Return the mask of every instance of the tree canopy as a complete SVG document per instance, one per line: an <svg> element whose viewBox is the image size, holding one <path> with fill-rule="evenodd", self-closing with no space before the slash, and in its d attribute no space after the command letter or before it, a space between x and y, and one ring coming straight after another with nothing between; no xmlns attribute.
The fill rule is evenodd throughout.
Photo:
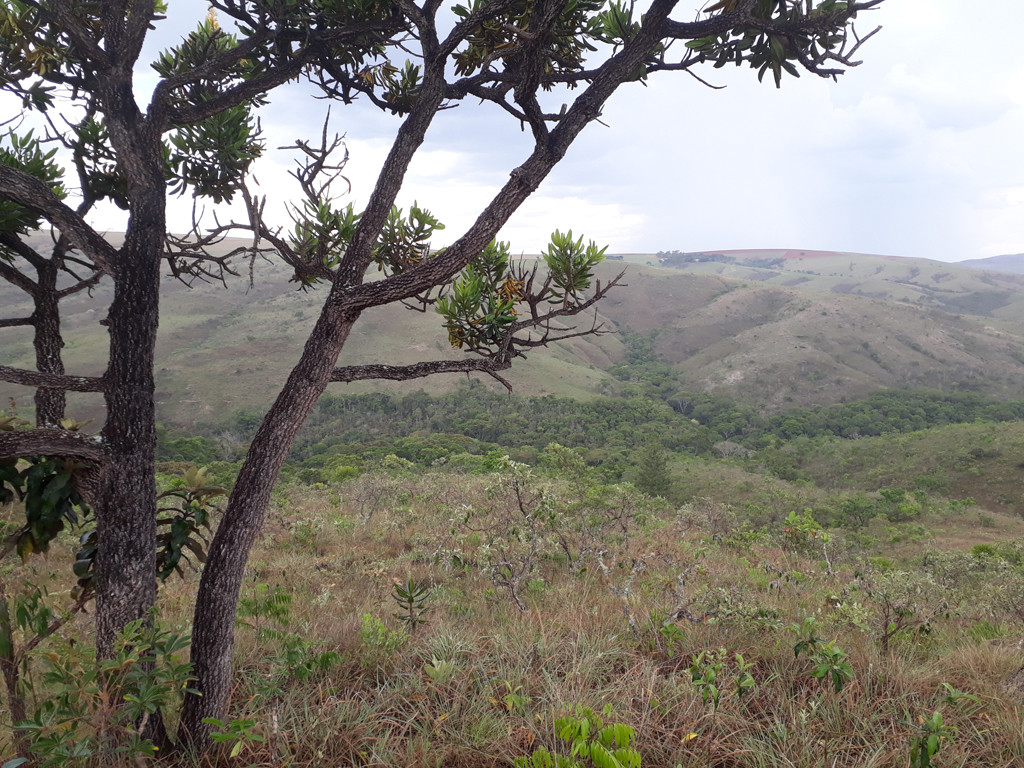
<svg viewBox="0 0 1024 768"><path fill-rule="evenodd" d="M696 73L701 67L746 66L775 81L804 72L834 78L851 66L863 40L852 21L884 0L731 0L701 12L669 0L642 4L593 0L476 0L447 8L431 0L212 0L210 15L151 65L159 77L151 95L138 89L135 75L146 38L175 7L161 0L0 0L0 90L20 100L32 122L9 122L0 153L0 276L54 305L62 292L101 278L113 283L113 297L104 319L111 340L106 371L99 377L70 376L58 366L30 371L0 367L0 379L53 391L101 392L108 414L97 441L47 420L41 429L0 431L0 457L85 459L91 468L80 486L96 518L95 578L97 641L100 657L110 656L118 632L148 614L156 599L157 496L154 478L155 425L153 352L159 320L160 275L165 264L182 279L226 277L243 258L273 252L291 266L301 286L323 285L322 308L299 361L260 425L209 548L196 602L191 657L196 681L180 719L179 740L201 749L209 743L210 719L223 716L229 694L235 608L246 561L286 453L305 417L330 382L377 378L407 379L443 372L479 371L496 376L532 347L599 328L566 320L590 308L613 286L593 281L591 270L604 251L569 233L554 233L543 272L514 264L495 238L512 213L532 194L618 87L666 70ZM264 219L265 200L252 192L246 176L264 149L257 115L273 90L302 80L337 105L363 100L394 116L401 124L366 205L360 212L340 202L334 183L343 171L341 143L324 132L295 141L304 159L295 173L303 191L287 227ZM534 144L470 227L440 251L428 245L440 222L418 205L405 213L394 206L405 175L439 112L472 105L500 110L528 130ZM337 365L350 330L368 308L399 301L421 310L437 310L453 346L469 353L464 359L388 365ZM183 194L201 201L243 201L248 215L241 222L197 222L187 238L168 232L167 198ZM89 211L103 203L129 212L123 241L115 242L89 224ZM222 237L240 232L252 243L228 259L211 248ZM38 309L26 322L57 351L60 343ZM170 745L157 712L145 724L152 741ZM39 227L54 234L45 257L28 238ZM64 282L28 276L47 260Z"/></svg>

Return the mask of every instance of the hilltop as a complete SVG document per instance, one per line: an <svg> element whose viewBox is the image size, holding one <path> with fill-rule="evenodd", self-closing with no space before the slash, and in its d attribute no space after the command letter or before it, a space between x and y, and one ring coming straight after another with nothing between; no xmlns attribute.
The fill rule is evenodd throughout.
<svg viewBox="0 0 1024 768"><path fill-rule="evenodd" d="M1024 272L1024 253L1008 255L1001 255L993 257L979 259L965 260L957 263L960 265L971 268L1020 274Z"/></svg>

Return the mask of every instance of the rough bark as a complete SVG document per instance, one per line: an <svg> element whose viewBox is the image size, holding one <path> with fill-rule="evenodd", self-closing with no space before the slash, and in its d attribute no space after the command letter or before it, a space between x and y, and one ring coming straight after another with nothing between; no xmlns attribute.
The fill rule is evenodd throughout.
<svg viewBox="0 0 1024 768"><path fill-rule="evenodd" d="M97 613L97 648L100 658L110 658L117 635L131 621L149 617L156 595L155 567L156 523L154 364L159 311L160 267L166 223L166 198L159 117L142 115L136 103L132 87L133 69L153 4L148 1L134 10L129 0L103 3L104 49L110 65L101 72L96 91L121 173L126 180L130 214L123 245L117 253L113 271L114 295L107 318L110 342L108 368L105 375L106 421L102 432L110 458L102 479L101 497L96 512L98 544L96 567Z"/></svg>
<svg viewBox="0 0 1024 768"><path fill-rule="evenodd" d="M58 266L56 256L38 270L37 293L35 297L34 324L34 342L37 370L43 373L61 375L65 373L62 355L64 343L62 338L57 283ZM66 391L60 388L38 387L34 396L37 427L57 427L65 416L66 402Z"/></svg>
<svg viewBox="0 0 1024 768"><path fill-rule="evenodd" d="M210 548L197 596L193 623L192 660L198 695L188 694L181 720L179 740L202 751L209 740L210 726L201 721L208 717L223 717L229 696L237 602L246 562L262 523L276 479L295 435L327 385L336 359L357 317L341 318L325 310L308 339L304 353L253 439L250 449L237 478L224 517Z"/></svg>
<svg viewBox="0 0 1024 768"><path fill-rule="evenodd" d="M39 456L49 456L79 459L100 464L106 461L108 457L102 440L71 431L51 429L35 429L0 432L0 459Z"/></svg>
<svg viewBox="0 0 1024 768"><path fill-rule="evenodd" d="M147 215L162 220L163 196L160 189L149 205L140 205L132 218L141 224L131 228L120 256L121 263L109 315L110 351L105 398L107 419L102 432L109 458L96 516L99 546L97 557L97 647L102 659L111 656L116 636L128 622L147 616L155 601L154 555L156 542L155 425L153 363L158 318L160 225L145 224Z"/></svg>

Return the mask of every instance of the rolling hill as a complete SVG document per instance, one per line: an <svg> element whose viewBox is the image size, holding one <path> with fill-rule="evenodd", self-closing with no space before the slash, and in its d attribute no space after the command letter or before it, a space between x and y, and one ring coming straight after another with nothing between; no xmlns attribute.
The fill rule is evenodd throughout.
<svg viewBox="0 0 1024 768"><path fill-rule="evenodd" d="M965 260L957 263L959 265L970 268L1020 274L1024 273L1024 253L1019 254L1003 255L980 259Z"/></svg>
<svg viewBox="0 0 1024 768"><path fill-rule="evenodd" d="M656 355L678 377L678 388L733 396L766 409L829 403L859 397L879 388L927 388L1024 398L1024 275L1004 274L920 259L827 252L768 250L689 254L629 255L601 265L600 275L606 279L627 264L626 284L603 301L597 318L609 330L623 328L653 339ZM162 300L163 317L158 344L158 405L160 417L176 425L219 419L235 410L265 408L297 357L318 310L319 293L296 290L281 265L257 263L252 287L243 277L227 285L203 284L191 289L169 279ZM567 395L581 398L617 391L623 385L607 372L626 355L622 337L609 334L560 344L519 361L509 377L518 393ZM366 313L345 350L343 364L381 360L399 364L453 356L436 315L415 313L398 305ZM105 356L105 329L100 324L110 292L102 286L91 296L74 296L65 304L67 370L88 375L101 373ZM1 331L0 364L32 367L31 336L22 328ZM333 385L331 391L406 390L444 391L455 385L454 376L399 383ZM29 307L22 294L5 284L0 285L2 316L22 315ZM72 398L72 412L79 417L98 416L99 398L85 395ZM0 384L0 397L15 397L23 410L31 403L28 389Z"/></svg>

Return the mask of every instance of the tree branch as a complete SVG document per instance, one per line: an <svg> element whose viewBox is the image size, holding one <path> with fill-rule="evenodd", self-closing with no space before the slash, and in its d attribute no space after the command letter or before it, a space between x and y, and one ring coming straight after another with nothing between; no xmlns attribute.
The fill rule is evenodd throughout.
<svg viewBox="0 0 1024 768"><path fill-rule="evenodd" d="M38 288L37 284L21 272L2 259L0 259L0 277L34 298L38 292Z"/></svg>
<svg viewBox="0 0 1024 768"><path fill-rule="evenodd" d="M821 33L833 31L844 26L846 21L856 15L858 11L869 10L881 4L885 0L867 0L863 2L855 2L840 10L836 10L816 16L802 16L793 21L774 20L756 16L752 12L753 3L748 3L736 10L720 14L707 19L693 22L680 22L669 19L664 24L663 33L666 38L691 40L723 34L738 28L747 28L779 35L791 34L795 32L806 33Z"/></svg>
<svg viewBox="0 0 1024 768"><path fill-rule="evenodd" d="M58 2L45 5L34 0L23 0L29 5L37 9L45 20L47 19L63 32L97 68L101 69L109 65L109 60L105 52L89 34L80 22L79 18L72 12L74 4L65 2Z"/></svg>
<svg viewBox="0 0 1024 768"><path fill-rule="evenodd" d="M0 246L3 246L27 261L31 266L37 269L43 268L45 264L45 260L37 251L16 235L11 233L5 233L0 236ZM28 292L32 292L26 289L22 289ZM0 261L0 265L4 262Z"/></svg>
<svg viewBox="0 0 1024 768"><path fill-rule="evenodd" d="M100 463L107 459L108 455L102 440L97 436L88 436L78 432L54 429L33 429L0 432L0 459L48 456L80 459Z"/></svg>
<svg viewBox="0 0 1024 768"><path fill-rule="evenodd" d="M654 0L637 35L599 68L592 82L567 110L557 126L522 165L511 172L509 180L495 196L466 233L446 249L442 255L424 261L418 265L386 280L353 285L337 294L335 301L347 311L358 312L367 308L413 297L449 280L483 249L512 214L536 189L582 130L599 115L605 101L645 60L660 41L663 24L677 0Z"/></svg>
<svg viewBox="0 0 1024 768"><path fill-rule="evenodd" d="M20 318L0 319L0 328L8 327L31 326L35 324L33 318L30 317L26 318Z"/></svg>
<svg viewBox="0 0 1024 768"><path fill-rule="evenodd" d="M91 276L81 280L77 283L68 287L58 291L58 300L79 292L83 290L90 290L97 285L103 276L103 272L97 271Z"/></svg>
<svg viewBox="0 0 1024 768"><path fill-rule="evenodd" d="M61 389L66 391L87 392L104 392L104 381L102 377L95 377L73 376L45 373L0 365L0 381L33 387L43 387L53 389Z"/></svg>
<svg viewBox="0 0 1024 768"><path fill-rule="evenodd" d="M347 382L382 379L398 381L404 381L444 373L463 373L478 372L487 374L497 379L511 392L511 385L504 379L497 375L498 371L509 369L512 363L510 355L505 357L471 358L458 360L422 362L405 366L393 366L376 364L357 366L348 366L335 368L330 377L331 382Z"/></svg>
<svg viewBox="0 0 1024 768"><path fill-rule="evenodd" d="M306 44L304 48L296 52L284 63L278 63L265 74L228 87L209 100L185 106L174 106L170 104L173 84L182 82L177 78L169 78L160 83L154 93L152 104L166 106L170 125L186 125L202 121L227 109L255 98L298 76L318 58L330 58L332 46L355 42L367 35L375 34L384 39L404 30L404 25L392 20L384 22L378 21L353 23L344 28L323 33ZM229 66L232 58L236 61L246 57L242 54L227 57L223 66ZM186 83L193 81L193 77L181 76Z"/></svg>
<svg viewBox="0 0 1024 768"><path fill-rule="evenodd" d="M0 194L40 214L69 238L70 242L90 257L100 270L108 274L113 274L117 258L117 250L86 223L78 213L63 203L45 183L27 173L0 163Z"/></svg>

